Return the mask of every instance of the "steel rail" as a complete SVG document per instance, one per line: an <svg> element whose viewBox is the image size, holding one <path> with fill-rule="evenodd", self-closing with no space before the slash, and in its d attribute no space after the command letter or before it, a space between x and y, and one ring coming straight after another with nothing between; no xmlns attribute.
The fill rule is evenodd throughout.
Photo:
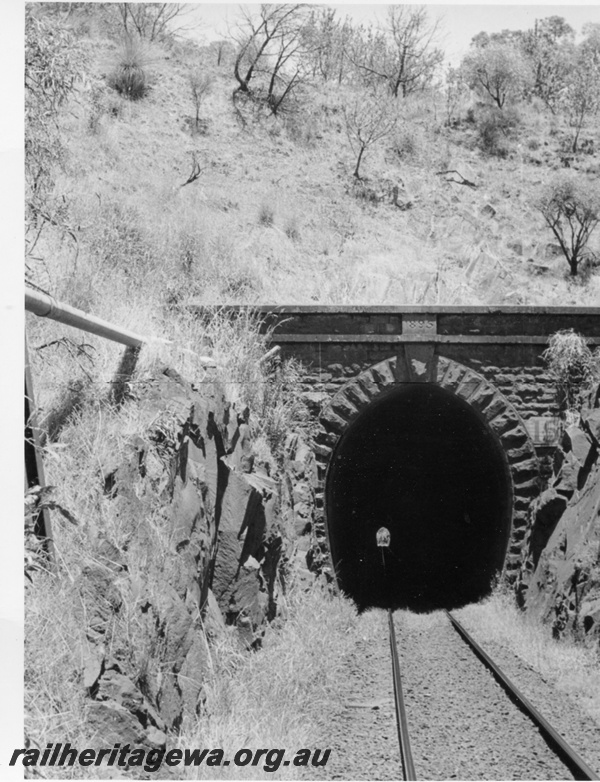
<svg viewBox="0 0 600 782"><path fill-rule="evenodd" d="M397 727L402 761L405 780L416 780L416 777L410 744L407 718L403 694L400 668L397 649L395 630L392 611L388 608L389 633L392 662L393 679Z"/></svg>
<svg viewBox="0 0 600 782"><path fill-rule="evenodd" d="M598 780L598 776L587 764L568 744L512 682L451 613L446 610L445 612L455 630L492 673L502 686L536 725L546 740L569 769L576 780Z"/></svg>

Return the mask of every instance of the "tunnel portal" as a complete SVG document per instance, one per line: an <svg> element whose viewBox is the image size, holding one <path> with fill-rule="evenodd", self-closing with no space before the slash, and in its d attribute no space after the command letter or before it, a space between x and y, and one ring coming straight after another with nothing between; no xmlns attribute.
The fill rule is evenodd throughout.
<svg viewBox="0 0 600 782"><path fill-rule="evenodd" d="M488 593L497 573L502 569L510 536L512 500L511 475L501 444L489 425L467 402L439 385L406 383L370 403L342 435L331 457L325 488L328 533L332 559L341 589L355 600L360 609L371 607L408 608L419 611L457 607L477 600ZM377 546L376 534L382 526L390 530L390 548Z"/></svg>

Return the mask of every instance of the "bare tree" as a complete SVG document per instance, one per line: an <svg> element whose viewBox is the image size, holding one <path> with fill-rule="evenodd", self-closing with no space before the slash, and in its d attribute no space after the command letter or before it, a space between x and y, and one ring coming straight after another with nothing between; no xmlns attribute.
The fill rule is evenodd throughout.
<svg viewBox="0 0 600 782"><path fill-rule="evenodd" d="M450 128L457 120L457 112L462 100L467 98L469 94L468 87L463 78L461 71L457 68L449 67L445 77L444 93L446 114L445 125Z"/></svg>
<svg viewBox="0 0 600 782"><path fill-rule="evenodd" d="M163 37L175 19L180 20L189 12L190 6L177 3L117 3L115 6L127 35L136 35L143 39L153 41ZM177 29L182 30L181 26Z"/></svg>
<svg viewBox="0 0 600 782"><path fill-rule="evenodd" d="M209 74L197 68L189 76L189 83L195 110L195 127L198 131L200 124L200 111L202 104L212 88L212 80Z"/></svg>
<svg viewBox="0 0 600 782"><path fill-rule="evenodd" d="M577 276L580 261L585 258L585 250L591 234L600 221L600 189L593 183L580 181L574 177L563 174L548 185L538 201L537 206L558 242L569 264L572 276Z"/></svg>
<svg viewBox="0 0 600 782"><path fill-rule="evenodd" d="M369 93L362 93L358 95L344 107L344 116L347 135L351 146L357 157L356 163L353 175L356 179L360 179L360 166L364 155L367 150L393 132L396 127L398 119L396 103L390 99L388 94L382 94L380 90Z"/></svg>
<svg viewBox="0 0 600 782"><path fill-rule="evenodd" d="M209 46L210 50L216 54L216 63L218 67L230 62L236 55L232 41L221 39L212 42Z"/></svg>
<svg viewBox="0 0 600 782"><path fill-rule="evenodd" d="M302 81L304 66L305 40L302 33L308 20L307 13L308 6L301 4L292 5L262 4L257 15L244 10L243 18L233 36L238 44L238 52L234 65L234 75L238 84L235 93L243 93L251 95L255 92L250 83L258 77L260 85L265 91L265 100L275 114L290 94Z"/></svg>
<svg viewBox="0 0 600 782"><path fill-rule="evenodd" d="M343 21L336 18L336 10L324 7L312 12L303 33L307 44L307 53L310 63L312 77L319 77L326 81L336 79L338 84L342 83L347 72L349 63L348 54L352 48L353 40L358 34L347 16Z"/></svg>

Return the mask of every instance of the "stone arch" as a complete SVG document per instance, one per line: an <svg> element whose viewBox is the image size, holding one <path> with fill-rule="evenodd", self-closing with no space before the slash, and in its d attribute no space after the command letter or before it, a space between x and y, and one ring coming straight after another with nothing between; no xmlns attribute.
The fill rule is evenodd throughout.
<svg viewBox="0 0 600 782"><path fill-rule="evenodd" d="M406 383L433 383L457 396L469 405L488 426L497 438L505 455L512 486L512 515L509 541L504 566L504 577L510 582L514 580L520 564L522 548L526 537L529 504L539 491L539 464L533 443L520 416L508 399L479 373L450 359L416 351L417 359L408 349L400 354L382 361L349 380L332 398L319 416L320 431L316 439L315 453L317 464L317 505L324 509L324 496L328 466L333 452L341 437L356 419L371 403ZM329 550L326 525L323 513L321 530L315 530L322 546Z"/></svg>

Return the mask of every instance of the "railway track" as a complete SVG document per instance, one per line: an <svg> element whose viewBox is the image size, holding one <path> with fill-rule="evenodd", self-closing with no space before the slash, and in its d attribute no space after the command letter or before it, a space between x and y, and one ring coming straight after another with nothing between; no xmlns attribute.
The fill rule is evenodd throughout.
<svg viewBox="0 0 600 782"><path fill-rule="evenodd" d="M446 615L452 627L470 650L491 673L508 697L531 721L533 725L542 735L548 747L548 751L556 755L576 780L595 780L599 777L538 711L510 680L501 669L450 613L446 611ZM394 696L398 734L404 779L409 780L418 779L411 748L409 721L404 696L393 612L388 610L389 639L392 662Z"/></svg>

